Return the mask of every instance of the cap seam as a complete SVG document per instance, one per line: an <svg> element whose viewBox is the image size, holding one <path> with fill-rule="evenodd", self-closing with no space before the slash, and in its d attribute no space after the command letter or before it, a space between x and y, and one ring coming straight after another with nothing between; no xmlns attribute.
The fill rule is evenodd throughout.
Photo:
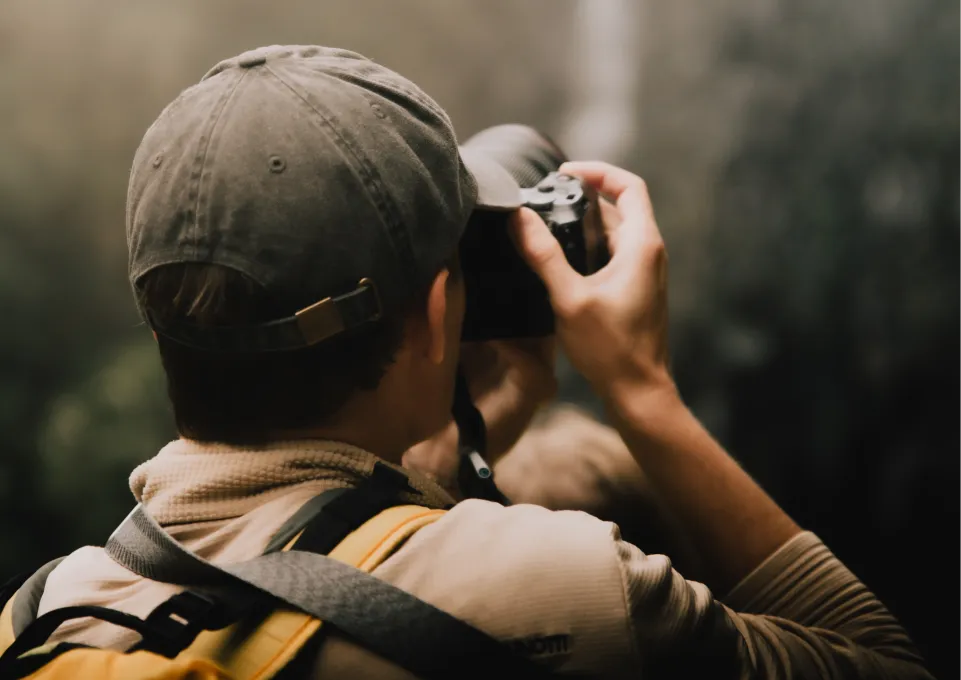
<svg viewBox="0 0 961 680"><path fill-rule="evenodd" d="M440 118L452 129L453 125L449 117L434 100L424 93L419 93L381 76L373 74L364 74L363 79L380 85L388 89L399 93L415 101L429 110ZM346 69L332 67L327 70L328 73L343 75L352 79L358 76ZM392 71L388 71L396 76L402 77Z"/></svg>
<svg viewBox="0 0 961 680"><path fill-rule="evenodd" d="M194 259L198 258L200 249L199 245L201 237L200 214L203 192L204 170L213 140L228 104L235 93L247 76L248 72L244 70L233 86L222 95L209 120L209 126L206 131L206 140L202 135L201 140L202 150L198 149L191 171L191 185L187 198L188 206L193 204L193 229L194 237L190 246L194 252Z"/></svg>
<svg viewBox="0 0 961 680"><path fill-rule="evenodd" d="M366 156L339 131L332 121L333 117L327 112L319 110L316 106L285 79L267 64L265 68L300 101L320 118L324 126L333 137L337 146L348 153L355 162L355 169L360 171L364 180L364 189L373 202L385 226L396 257L400 260L401 272L406 274L417 269L412 247L402 219L398 218L392 208L389 192L382 188L383 183L375 169Z"/></svg>

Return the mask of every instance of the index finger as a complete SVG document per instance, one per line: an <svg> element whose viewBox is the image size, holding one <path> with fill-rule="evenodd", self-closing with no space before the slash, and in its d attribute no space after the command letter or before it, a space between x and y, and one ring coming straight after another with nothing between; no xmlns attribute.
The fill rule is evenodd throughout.
<svg viewBox="0 0 961 680"><path fill-rule="evenodd" d="M562 165L560 171L580 178L600 194L610 196L614 201L622 217L622 222L618 231L618 241L642 242L646 241L661 242L662 238L657 226L646 184L641 177L622 168L600 161L569 162Z"/></svg>

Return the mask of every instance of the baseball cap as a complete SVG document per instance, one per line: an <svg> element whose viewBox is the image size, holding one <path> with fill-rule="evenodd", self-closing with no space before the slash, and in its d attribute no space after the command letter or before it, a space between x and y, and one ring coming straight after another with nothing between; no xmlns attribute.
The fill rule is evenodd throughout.
<svg viewBox="0 0 961 680"><path fill-rule="evenodd" d="M269 46L222 61L167 106L147 132L136 153L128 187L126 223L131 286L156 267L179 263L213 263L241 271L290 308L275 320L251 326L209 327L182 321L158 323L137 299L143 316L156 332L182 344L215 352L267 352L307 347L375 320L404 304L453 255L473 209L512 210L522 205L518 183L495 159L477 149L459 149L451 122L441 107L410 80L354 52L318 46Z"/></svg>

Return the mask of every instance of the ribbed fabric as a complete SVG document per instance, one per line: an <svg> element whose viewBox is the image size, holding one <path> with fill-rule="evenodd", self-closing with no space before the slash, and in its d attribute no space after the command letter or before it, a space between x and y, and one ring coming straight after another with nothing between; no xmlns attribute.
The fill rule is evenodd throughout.
<svg viewBox="0 0 961 680"><path fill-rule="evenodd" d="M722 603L714 599L704 584L683 580L665 556L644 554L636 546L621 542L618 546L634 637L647 677L743 677L773 679L930 678L906 632L873 594L848 570L814 534L804 531L793 537L737 585Z"/></svg>
<svg viewBox="0 0 961 680"><path fill-rule="evenodd" d="M811 532L803 532L795 537L761 564L725 598L728 605L740 612L780 617L802 625L835 631L857 643L879 650L893 657L920 663L921 658L907 634L894 617L865 585Z"/></svg>
<svg viewBox="0 0 961 680"><path fill-rule="evenodd" d="M169 443L156 456L137 467L131 474L130 487L135 497L161 525L167 525L231 519L244 515L262 505L288 493L294 487L308 483L319 492L329 488L351 487L370 474L379 458L359 448L346 444L320 440L298 440L273 443L268 447L255 449L179 439ZM411 485L423 495L405 494L404 500L429 507L442 507L453 503L453 499L438 485L424 476L395 465L390 466L407 474Z"/></svg>
<svg viewBox="0 0 961 680"><path fill-rule="evenodd" d="M649 554L621 540L616 527L580 512L554 512L532 505L503 506L469 499L414 535L373 574L506 642L540 655L553 667L601 678L688 678L841 679L929 678L905 632L866 587L811 533L798 533L719 602L704 584L686 580L666 556ZM135 471L130 479L134 494L172 537L195 553L219 565L246 561L260 554L278 528L306 502L326 488L353 486L373 470L376 456L347 445L316 441L285 442L258 451L177 441ZM105 605L144 617L177 588L141 579L114 563L99 547L76 551L51 573L39 612L70 605ZM398 679L411 677L334 634L326 640L313 677ZM124 648L132 642L113 627L81 620L62 627L53 639ZM408 473L412 486L423 492L409 501L438 508L453 501L439 486L415 473Z"/></svg>

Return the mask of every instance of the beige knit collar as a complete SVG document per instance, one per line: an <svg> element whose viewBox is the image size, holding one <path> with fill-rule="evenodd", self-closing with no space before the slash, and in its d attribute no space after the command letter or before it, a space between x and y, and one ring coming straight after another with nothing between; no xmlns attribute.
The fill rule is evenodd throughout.
<svg viewBox="0 0 961 680"><path fill-rule="evenodd" d="M319 493L328 488L352 487L371 474L379 457L351 445L323 440L304 440L277 442L265 447L247 448L179 439L168 444L153 458L138 466L131 474L130 487L137 501L142 503L156 520L164 525L229 519L241 516L274 499L308 485ZM454 502L450 495L434 482L419 474L392 464L384 463L407 474L411 484L421 495L406 493L403 497L405 501L430 507L446 507Z"/></svg>

